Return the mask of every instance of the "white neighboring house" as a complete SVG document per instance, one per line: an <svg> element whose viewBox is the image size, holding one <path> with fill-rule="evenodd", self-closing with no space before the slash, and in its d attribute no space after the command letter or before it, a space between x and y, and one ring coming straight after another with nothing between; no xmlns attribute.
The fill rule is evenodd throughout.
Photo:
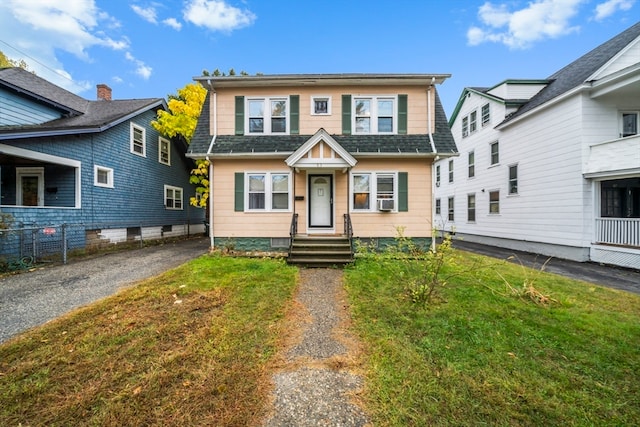
<svg viewBox="0 0 640 427"><path fill-rule="evenodd" d="M460 155L454 159L442 159L436 163L435 220L437 228L455 231L455 238L566 259L589 261L640 269L640 22L543 80L506 80L491 88L465 88L449 121Z"/></svg>

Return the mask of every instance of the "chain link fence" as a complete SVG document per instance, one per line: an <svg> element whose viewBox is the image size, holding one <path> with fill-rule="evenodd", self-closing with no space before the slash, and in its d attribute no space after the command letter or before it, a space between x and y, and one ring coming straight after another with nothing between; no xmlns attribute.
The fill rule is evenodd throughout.
<svg viewBox="0 0 640 427"><path fill-rule="evenodd" d="M124 245L137 246L141 247L150 242L165 239L184 237L205 233L205 223L195 224L185 223L160 226L142 223L136 226L110 223L98 225L74 224L66 224L42 226L36 224L4 229L0 229L0 272L4 272L28 268L39 264L57 262L66 263L69 256L76 254L84 254L106 250L112 247Z"/></svg>

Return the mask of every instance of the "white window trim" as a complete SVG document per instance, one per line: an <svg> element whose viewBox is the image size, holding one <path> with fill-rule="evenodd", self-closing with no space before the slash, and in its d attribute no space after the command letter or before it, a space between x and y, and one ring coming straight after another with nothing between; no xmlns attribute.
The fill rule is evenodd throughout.
<svg viewBox="0 0 640 427"><path fill-rule="evenodd" d="M158 140L158 159L159 163L169 166L171 166L171 142L168 138L159 137ZM167 162L163 161L162 156L162 145L163 141L167 143Z"/></svg>
<svg viewBox="0 0 640 427"><path fill-rule="evenodd" d="M292 196L292 180L293 178L291 172L283 171L273 171L269 172L261 171L254 171L250 172L245 172L244 185L244 212L257 212L261 213L270 212L291 212L293 203ZM286 175L288 178L288 209L274 209L272 206L272 197L273 193L272 188L272 175ZM265 209L250 209L249 190L250 181L249 177L252 175L265 175Z"/></svg>
<svg viewBox="0 0 640 427"><path fill-rule="evenodd" d="M630 115L632 114L636 116L636 133L633 135L629 135L625 137L634 136L640 134L640 112L631 110L623 110L619 112L619 137L623 139L624 130L623 115Z"/></svg>
<svg viewBox="0 0 640 427"><path fill-rule="evenodd" d="M489 196L488 203L489 201L488 209L489 207L488 215L492 216L496 216L501 214L500 210L501 206L500 207L501 202L500 195L500 190L498 189L491 189L493 190L488 190L488 198ZM498 210L497 212L492 212L491 209L492 202L491 199L491 194L494 193L498 193L498 198L497 202Z"/></svg>
<svg viewBox="0 0 640 427"><path fill-rule="evenodd" d="M467 159L468 163L467 168L467 179L471 179L475 178L475 169L476 171L475 164L475 150L471 150L473 151L468 152ZM473 162L470 162L470 157L473 157ZM472 169L473 173L471 174Z"/></svg>
<svg viewBox="0 0 640 427"><path fill-rule="evenodd" d="M350 178L349 210L353 213L378 213L378 200L377 179L379 175L392 175L394 180L393 185L393 194L394 208L389 212L398 212L398 203L399 199L398 190L398 171L357 171L355 172L351 172L349 180ZM369 175L370 177L369 200L369 209L355 209L353 198L355 191L354 176Z"/></svg>
<svg viewBox="0 0 640 427"><path fill-rule="evenodd" d="M310 114L313 116L330 116L332 113L332 97L329 95L312 95L310 105ZM319 113L315 112L315 100L327 100L327 113Z"/></svg>
<svg viewBox="0 0 640 427"><path fill-rule="evenodd" d="M499 165L500 163L500 148L499 141L493 141L489 143L489 167L494 167ZM497 154L498 156L498 161L494 163L493 160L493 156L492 147L495 145L493 144L497 144L498 150Z"/></svg>
<svg viewBox="0 0 640 427"><path fill-rule="evenodd" d="M383 134L390 135L397 134L398 130L398 104L397 95L359 95L353 96L352 103L352 111L351 124L354 134L364 135L379 134ZM369 132L358 132L357 127L356 114L356 110L355 106L358 99L367 99L371 101L370 122L370 128ZM378 132L378 100L390 100L393 102L392 111L392 132Z"/></svg>
<svg viewBox="0 0 640 427"><path fill-rule="evenodd" d="M245 135L290 135L290 109L291 107L290 96L277 96L268 96L246 97L245 102L245 117L244 121L245 131ZM271 101L286 101L285 130L284 132L277 132L273 133L271 130ZM264 103L263 132L250 132L250 120L251 119L249 106L251 101L261 101Z"/></svg>
<svg viewBox="0 0 640 427"><path fill-rule="evenodd" d="M114 188L114 169L96 165L94 165L94 185L99 187L110 188ZM107 172L107 184L98 182L98 175L99 171Z"/></svg>
<svg viewBox="0 0 640 427"><path fill-rule="evenodd" d="M34 176L38 178L37 201L37 206L27 206L28 207L40 207L44 206L44 167L16 167L16 206L25 206L17 202L22 200L22 177Z"/></svg>
<svg viewBox="0 0 640 427"><path fill-rule="evenodd" d="M165 209L170 210L183 210L184 208L184 192L183 188L174 186L166 185L164 185L164 189L163 196L164 201ZM167 190L173 190L174 197L172 199L174 202L174 206L172 207L167 206ZM180 199L180 206L179 208L175 207L175 201L178 200L175 196L175 190L179 190L181 195L179 201Z"/></svg>
<svg viewBox="0 0 640 427"><path fill-rule="evenodd" d="M518 163L514 163L507 166L507 197L519 196L519 183L520 179L519 174L519 167ZM515 192L511 192L511 179L510 172L512 167L516 167L516 173L517 173L515 181L516 183L516 190Z"/></svg>
<svg viewBox="0 0 640 427"><path fill-rule="evenodd" d="M448 162L448 181L449 183L453 183L454 181L454 160L452 159L451 158Z"/></svg>
<svg viewBox="0 0 640 427"><path fill-rule="evenodd" d="M490 103L486 103L481 106L480 111L481 118L480 119L482 127L487 126L491 124L491 105ZM483 114L483 109L486 105L488 112L487 116L486 114L487 119L485 121L485 117Z"/></svg>
<svg viewBox="0 0 640 427"><path fill-rule="evenodd" d="M130 151L131 153L142 157L146 157L146 129L143 127L132 122L130 124ZM134 129L140 130L142 134L142 153L135 151L134 146L135 148L134 141Z"/></svg>

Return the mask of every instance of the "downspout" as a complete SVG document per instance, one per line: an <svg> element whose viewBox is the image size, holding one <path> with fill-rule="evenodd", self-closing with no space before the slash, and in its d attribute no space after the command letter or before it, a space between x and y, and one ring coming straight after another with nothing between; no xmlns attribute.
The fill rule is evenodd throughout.
<svg viewBox="0 0 640 427"><path fill-rule="evenodd" d="M435 179L435 163L439 160L439 156L435 147L432 134L431 93L435 81L435 77L432 77L431 83L427 90L427 121L429 141L431 146L432 151L435 155L434 159L431 166L432 184L432 190L431 194L432 198L431 209L431 233L432 237L431 244L431 250L436 251L436 237L434 232L435 226L435 185L434 187Z"/></svg>
<svg viewBox="0 0 640 427"><path fill-rule="evenodd" d="M209 205L209 229L210 245L211 249L215 249L214 230L213 199L213 164L209 157L217 136L217 93L213 91L213 130L213 136L205 158L209 163L209 197L208 201Z"/></svg>

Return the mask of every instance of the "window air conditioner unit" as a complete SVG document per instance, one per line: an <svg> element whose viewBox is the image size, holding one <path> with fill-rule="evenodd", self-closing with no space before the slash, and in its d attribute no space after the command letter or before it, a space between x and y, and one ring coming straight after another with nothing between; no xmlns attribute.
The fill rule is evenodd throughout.
<svg viewBox="0 0 640 427"><path fill-rule="evenodd" d="M394 208L394 200L392 199L378 199L377 201L378 205L378 207L377 205L379 211L392 211Z"/></svg>

